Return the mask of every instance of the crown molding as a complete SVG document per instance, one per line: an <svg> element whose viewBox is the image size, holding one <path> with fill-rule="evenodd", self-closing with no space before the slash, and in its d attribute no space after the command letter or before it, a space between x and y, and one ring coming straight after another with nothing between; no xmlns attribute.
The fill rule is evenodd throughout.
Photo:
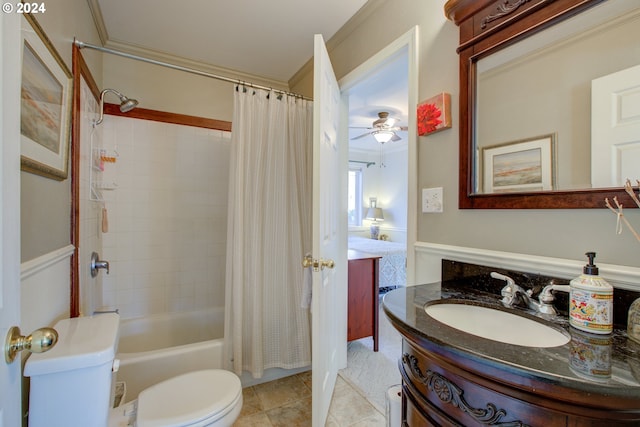
<svg viewBox="0 0 640 427"><path fill-rule="evenodd" d="M122 51L130 54L199 70L239 80L258 84L280 90L288 91L313 69L313 56L286 82L265 78L261 76L242 72L198 61L190 60L182 57L116 40L110 39L99 4L98 0L87 0L101 44L105 47ZM387 0L369 0L358 11L355 15L350 18L326 43L329 52L343 41L374 12L385 4Z"/></svg>
<svg viewBox="0 0 640 427"><path fill-rule="evenodd" d="M204 62L191 60L186 58L151 49L110 38L107 30L98 0L87 0L88 5L97 31L102 45L108 48L121 51L130 54L154 60L168 63L226 77L244 82L257 84L279 90L289 91L289 86L287 82L263 77L254 74L246 73Z"/></svg>
<svg viewBox="0 0 640 427"><path fill-rule="evenodd" d="M330 53L333 49L347 39L349 35L372 15L377 10L386 4L388 0L369 0L326 42L327 51ZM289 87L293 87L299 83L303 78L313 71L313 55L288 81Z"/></svg>
<svg viewBox="0 0 640 427"><path fill-rule="evenodd" d="M164 52L139 46L116 40L109 40L103 45L107 48L153 60L180 66L222 76L243 82L257 84L279 90L289 91L289 88L286 82L266 78L250 73L246 73L223 67L199 61L192 60L182 57Z"/></svg>
<svg viewBox="0 0 640 427"><path fill-rule="evenodd" d="M87 0L88 5L100 40L103 45L109 40L108 34L102 13L99 5L98 0Z"/></svg>

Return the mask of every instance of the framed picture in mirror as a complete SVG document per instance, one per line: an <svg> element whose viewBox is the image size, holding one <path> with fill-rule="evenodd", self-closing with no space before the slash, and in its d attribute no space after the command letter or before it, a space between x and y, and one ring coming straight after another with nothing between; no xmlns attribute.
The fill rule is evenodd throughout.
<svg viewBox="0 0 640 427"><path fill-rule="evenodd" d="M555 176L556 172L555 159L556 134L545 135L481 148L482 171L481 176L482 189L484 193L524 192L555 190Z"/></svg>

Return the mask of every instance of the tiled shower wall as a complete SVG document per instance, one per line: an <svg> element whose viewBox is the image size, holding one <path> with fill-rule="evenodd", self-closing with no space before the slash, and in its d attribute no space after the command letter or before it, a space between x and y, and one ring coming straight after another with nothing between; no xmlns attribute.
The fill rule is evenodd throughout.
<svg viewBox="0 0 640 427"><path fill-rule="evenodd" d="M102 258L110 262L111 270L109 275L103 275L103 306L110 308L119 308L122 318L137 317L166 312L186 311L224 306L224 292L230 133L221 131L106 115L103 125L103 147L107 156L115 157L115 163L105 163L101 179L109 186L113 185L116 190L102 191L108 222L108 232L102 233L103 249Z"/></svg>

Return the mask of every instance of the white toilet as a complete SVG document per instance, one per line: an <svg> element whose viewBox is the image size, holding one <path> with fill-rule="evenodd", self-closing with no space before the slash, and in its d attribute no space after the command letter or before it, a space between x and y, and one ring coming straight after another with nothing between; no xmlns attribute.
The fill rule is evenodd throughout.
<svg viewBox="0 0 640 427"><path fill-rule="evenodd" d="M84 317L62 320L54 326L59 335L59 342L47 353L31 354L25 366L24 375L31 378L29 412L29 427L36 427L181 427L232 426L239 414L242 406L242 390L239 378L231 372L215 369L190 372L158 383L141 392L135 401L113 408L115 379L119 364L115 356L117 351L119 320L118 314L110 313L89 317Z"/></svg>

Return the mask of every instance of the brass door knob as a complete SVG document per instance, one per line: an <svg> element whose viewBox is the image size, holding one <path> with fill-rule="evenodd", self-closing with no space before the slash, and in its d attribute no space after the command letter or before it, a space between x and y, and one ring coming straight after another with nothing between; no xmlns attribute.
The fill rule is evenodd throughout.
<svg viewBox="0 0 640 427"><path fill-rule="evenodd" d="M302 261L302 266L303 268L314 267L315 270L314 259L309 255L308 255L304 257Z"/></svg>
<svg viewBox="0 0 640 427"><path fill-rule="evenodd" d="M332 269L335 267L335 262L331 259L325 260L321 259L320 262L321 269L327 268Z"/></svg>
<svg viewBox="0 0 640 427"><path fill-rule="evenodd" d="M330 259L326 260L322 259L314 259L309 255L303 258L302 264L303 268L313 267L313 270L317 272L324 269L325 267L331 269L335 268L335 262Z"/></svg>
<svg viewBox="0 0 640 427"><path fill-rule="evenodd" d="M28 336L22 336L19 327L15 326L9 329L5 342L5 360L8 365L13 362L18 352L25 350L35 353L40 353L48 351L55 345L58 340L58 334L55 329L46 327L38 329Z"/></svg>

